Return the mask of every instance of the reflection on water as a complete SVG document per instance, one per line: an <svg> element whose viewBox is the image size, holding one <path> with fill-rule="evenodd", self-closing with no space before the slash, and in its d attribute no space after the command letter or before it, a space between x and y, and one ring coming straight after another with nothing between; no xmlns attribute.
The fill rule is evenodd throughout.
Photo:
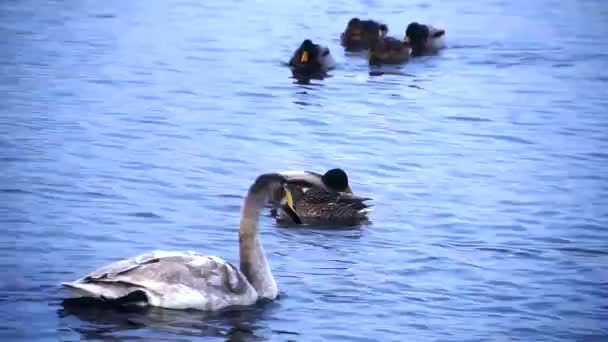
<svg viewBox="0 0 608 342"><path fill-rule="evenodd" d="M185 311L179 310L169 310L158 308L112 307L100 302L75 298L63 301L62 308L57 311L61 321L59 331L67 327L69 331L78 332L80 340L121 340L119 336L128 336L128 330L148 331L160 334L159 338L167 338L172 334L177 336L204 337L215 337L222 338L228 341L247 341L256 340L262 338L255 331L269 329L264 323L265 314L269 311L276 310L279 304L274 303L261 303L252 307L236 308L214 313L208 313L192 310ZM74 316L87 324L76 326L73 330L69 328ZM279 334L298 336L296 332L284 331Z"/></svg>

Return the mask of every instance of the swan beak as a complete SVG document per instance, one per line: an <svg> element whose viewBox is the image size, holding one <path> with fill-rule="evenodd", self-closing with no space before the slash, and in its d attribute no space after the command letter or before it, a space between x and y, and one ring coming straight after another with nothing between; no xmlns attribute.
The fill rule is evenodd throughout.
<svg viewBox="0 0 608 342"><path fill-rule="evenodd" d="M283 207L286 214L297 224L302 224L302 222L296 211L295 211L293 199L291 192L286 188L283 190L285 191L285 195L286 205Z"/></svg>
<svg viewBox="0 0 608 342"><path fill-rule="evenodd" d="M352 194L353 192L351 188L349 187L351 186L347 186L346 190L344 191L347 193L348 193Z"/></svg>
<svg viewBox="0 0 608 342"><path fill-rule="evenodd" d="M404 39L404 43L410 43L410 37L408 36L407 35Z"/></svg>
<svg viewBox="0 0 608 342"><path fill-rule="evenodd" d="M308 51L304 51L301 56L301 63L304 63L308 62L309 56L309 55Z"/></svg>

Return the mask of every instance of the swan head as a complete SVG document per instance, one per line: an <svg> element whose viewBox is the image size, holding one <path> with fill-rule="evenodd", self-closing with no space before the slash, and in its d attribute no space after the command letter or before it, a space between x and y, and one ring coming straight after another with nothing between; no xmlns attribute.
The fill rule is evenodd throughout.
<svg viewBox="0 0 608 342"><path fill-rule="evenodd" d="M335 168L327 171L321 178L321 179L325 186L334 191L340 192L353 193L349 185L348 177L345 171L339 168Z"/></svg>
<svg viewBox="0 0 608 342"><path fill-rule="evenodd" d="M253 197L263 205L270 199L272 198L277 191L283 191L285 200L285 204L282 209L297 224L301 224L301 220L294 208L293 197L291 192L287 186L287 179L283 175L276 173L261 174L251 186L249 190L249 197Z"/></svg>

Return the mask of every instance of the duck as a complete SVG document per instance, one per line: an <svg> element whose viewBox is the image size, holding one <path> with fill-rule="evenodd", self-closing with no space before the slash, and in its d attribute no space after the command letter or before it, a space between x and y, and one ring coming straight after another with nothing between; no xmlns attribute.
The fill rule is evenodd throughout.
<svg viewBox="0 0 608 342"><path fill-rule="evenodd" d="M370 199L347 193L333 193L317 188L309 188L287 185L291 192L292 199L286 202L292 205L298 216L301 222L294 222L293 217L286 214L286 210L281 210L276 218L277 224L285 225L289 225L293 224L298 225L349 226L363 224L369 221L368 214L372 211L372 207L364 202Z"/></svg>
<svg viewBox="0 0 608 342"><path fill-rule="evenodd" d="M382 34L383 29L389 30L386 25L373 20L362 20L356 17L350 19L344 31L340 36L341 45L348 51L360 51L365 50L375 45Z"/></svg>
<svg viewBox="0 0 608 342"><path fill-rule="evenodd" d="M290 198L280 201L288 207L274 216L278 224L304 224L309 225L313 224L332 225L355 225L364 223L368 221L368 213L372 211L372 206L364 203L372 198L355 195L350 187L347 174L344 170L337 168L328 171L323 175L310 171L288 171L280 172L287 180L287 187ZM288 214L288 208L295 210L296 214L291 216L297 217L302 223L295 222ZM282 195L275 194L275 200Z"/></svg>
<svg viewBox="0 0 608 342"><path fill-rule="evenodd" d="M367 50L367 57L370 65L387 64L400 64L408 61L411 55L412 51L411 45L407 42L391 37L387 37L388 29L387 25L381 25L380 32L380 38L376 44Z"/></svg>
<svg viewBox="0 0 608 342"><path fill-rule="evenodd" d="M407 26L405 34L404 42L410 44L412 48L412 56L421 56L435 53L439 50L445 48L445 30L436 28L430 25L420 24L416 22L412 22Z"/></svg>
<svg viewBox="0 0 608 342"><path fill-rule="evenodd" d="M192 251L153 251L106 265L74 281L61 283L78 297L99 300L105 303L112 302L118 305L152 306L182 310L191 309L205 311L216 311L227 307L252 305L259 300L275 300L279 292L276 281L273 276L260 239L258 223L260 212L272 194L279 188L284 189L291 204L291 195L286 186L286 177L276 173L261 174L250 187L244 201L241 211L239 234L240 268L216 256L208 256ZM290 209L290 215L296 215L294 209ZM295 216L291 219L299 221Z"/></svg>
<svg viewBox="0 0 608 342"><path fill-rule="evenodd" d="M289 62L290 67L294 76L299 76L316 77L325 75L327 71L334 69L336 64L334 59L328 47L315 44L309 39L305 39L298 48L294 52Z"/></svg>

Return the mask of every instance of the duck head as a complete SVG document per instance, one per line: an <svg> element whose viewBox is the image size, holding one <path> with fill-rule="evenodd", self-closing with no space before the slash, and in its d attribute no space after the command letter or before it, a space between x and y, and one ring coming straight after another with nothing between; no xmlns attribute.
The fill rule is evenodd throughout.
<svg viewBox="0 0 608 342"><path fill-rule="evenodd" d="M382 39L386 37L388 32L388 28L386 24L380 24L379 27L379 34L381 39Z"/></svg>
<svg viewBox="0 0 608 342"><path fill-rule="evenodd" d="M329 188L335 191L340 192L353 193L349 185L348 177L345 171L341 169L337 168L336 169L332 169L326 172L321 178L322 182Z"/></svg>
<svg viewBox="0 0 608 342"><path fill-rule="evenodd" d="M420 24L416 22L411 22L406 29L404 41L406 43L408 43L414 46L424 43L427 39L429 35L429 30L427 26Z"/></svg>
<svg viewBox="0 0 608 342"><path fill-rule="evenodd" d="M353 18L348 22L347 27L345 31L349 36L350 40L356 41L360 41L362 39L361 34L362 36L362 24L360 19L355 17L356 18Z"/></svg>
<svg viewBox="0 0 608 342"><path fill-rule="evenodd" d="M313 44L311 40L307 39L302 42L299 49L300 51L300 57L299 62L302 64L307 64L311 58L311 55L313 55L315 49L315 45Z"/></svg>

